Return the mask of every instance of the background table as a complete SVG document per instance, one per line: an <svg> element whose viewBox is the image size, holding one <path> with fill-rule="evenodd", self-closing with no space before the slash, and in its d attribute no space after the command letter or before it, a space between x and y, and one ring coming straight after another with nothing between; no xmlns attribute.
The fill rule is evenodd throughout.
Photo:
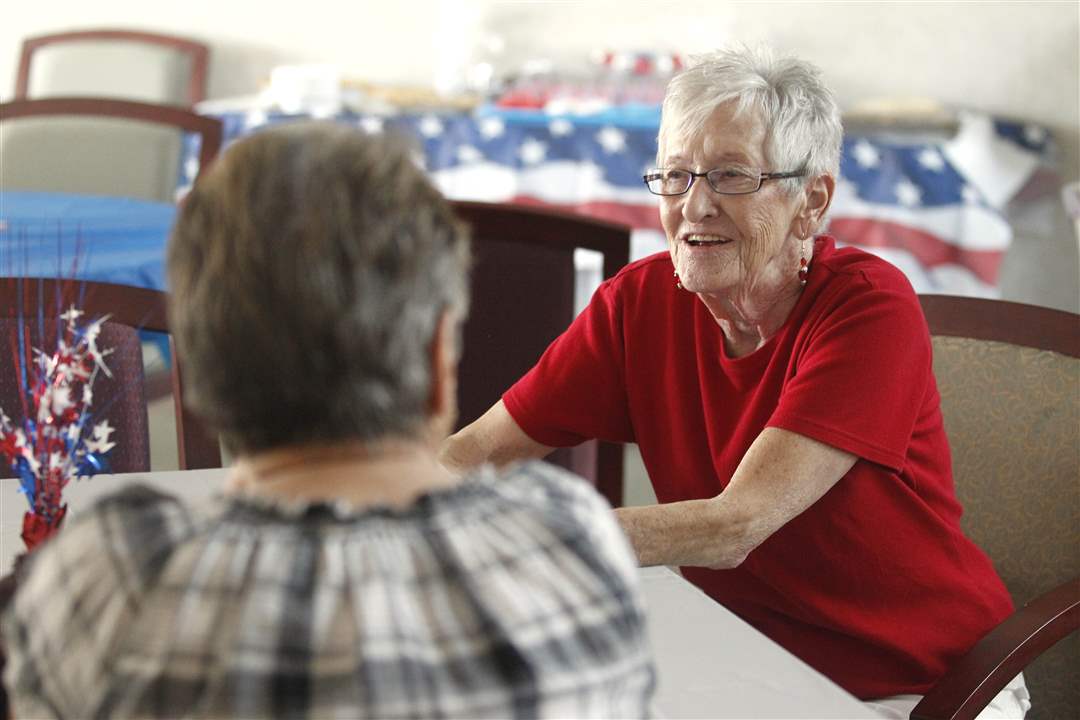
<svg viewBox="0 0 1080 720"><path fill-rule="evenodd" d="M829 230L842 243L861 247L886 258L905 272L917 292L997 297L1001 264L1014 236L1005 212L1007 204L1053 156L1052 140L1044 129L972 113L958 115L956 132L915 136L855 130L845 134L840 179L832 205ZM654 198L644 187L640 176L655 163L659 111L620 114L616 109L598 116L552 117L536 111L509 111L490 108L476 113L405 113L389 116L343 112L332 119L372 134L394 132L415 139L419 157L440 189L452 199L551 205L632 226L632 260L666 249ZM266 127L311 117L252 110L213 113L223 121L225 144ZM196 174L195 146L189 143L182 186ZM586 269L597 261L582 257L578 264Z"/></svg>
<svg viewBox="0 0 1080 720"><path fill-rule="evenodd" d="M77 278L165 291L165 259L167 240L176 216L176 205L121 197L38 192L0 191L0 276L59 278ZM168 369L171 359L168 338L164 334L141 331L141 335L148 351L153 347L153 355L146 355L150 371ZM163 388L160 378L154 387Z"/></svg>
<svg viewBox="0 0 1080 720"><path fill-rule="evenodd" d="M1000 266L1014 236L1004 208L1053 153L1050 138L1042 129L971 114L961 116L957 132L947 139L901 140L850 132L844 142L840 180L833 203L829 230L842 242L872 250L904 270L917 292L997 297ZM403 114L386 117L345 112L333 119L374 134L394 132L414 139L418 157L441 190L452 199L539 204L558 207L630 225L633 229L631 254L632 260L666 249L655 199L641 183L641 174L655 163L658 116L639 112L621 119L618 114L579 118L551 117L535 112L490 111L486 113ZM67 250L84 243L82 277L163 289L163 246L174 215L169 205L114 198L68 196L58 201L47 194L7 191L0 195L0 271L9 274L27 268L42 274L63 274L67 267L50 254L61 240ZM221 113L226 144L260 129L311 117L254 111ZM182 194L197 172L197 142L188 137L178 192ZM580 272L597 279L599 258L582 251L577 259ZM587 297L591 281L581 283Z"/></svg>
<svg viewBox="0 0 1080 720"><path fill-rule="evenodd" d="M161 290L165 288L164 269L165 247L177 211L173 204L114 197L56 193L0 191L0 275L25 277L80 278Z"/></svg>
<svg viewBox="0 0 1080 720"><path fill-rule="evenodd" d="M662 718L870 718L873 714L853 697L665 567L641 569L641 579L660 682L654 706ZM191 502L205 498L217 491L227 470L208 470L101 476L70 485L65 491L72 519L96 498L133 481L144 481ZM0 569L10 569L15 555L23 550L19 535L26 502L17 490L17 480L0 479Z"/></svg>

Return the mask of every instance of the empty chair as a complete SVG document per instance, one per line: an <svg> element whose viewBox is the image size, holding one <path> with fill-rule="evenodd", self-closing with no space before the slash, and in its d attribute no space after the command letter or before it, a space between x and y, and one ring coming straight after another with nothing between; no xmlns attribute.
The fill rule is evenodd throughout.
<svg viewBox="0 0 1080 720"><path fill-rule="evenodd" d="M56 321L60 313L73 305L91 319L109 315L98 345L115 350L106 360L114 378L99 378L95 381L92 407L95 417L107 419L117 431L113 438L118 444L109 457L111 472L149 471L148 428L141 349L138 329L168 333L165 293L147 289L78 280L56 280L4 277L0 279L0 392L0 405L12 419L22 418L21 383L17 375L12 348L17 338L18 317L22 317L32 345L48 351L55 349ZM174 354L171 371L180 469L221 467L219 443L182 404L182 373ZM39 316L44 320L44 333L37 329ZM6 472L0 476L9 477L14 473Z"/></svg>
<svg viewBox="0 0 1080 720"><path fill-rule="evenodd" d="M222 135L221 122L175 107L97 98L56 98L40 100L20 100L0 104L0 151L4 159L0 167L0 187L4 190L41 191L109 195L170 202L174 200L179 187L207 167L220 148ZM199 169L180 168L182 151L187 133L199 138Z"/></svg>
<svg viewBox="0 0 1080 720"><path fill-rule="evenodd" d="M453 203L458 215L472 227L474 258L470 312L464 331L464 351L459 370L459 428L471 423L499 399L503 393L535 364L548 345L569 326L575 315L575 250L584 249L602 253L604 279L611 277L629 261L630 228L582 216L540 208L461 201ZM546 459L588 478L614 506L623 504L623 446L591 441L575 448L557 450Z"/></svg>
<svg viewBox="0 0 1080 720"><path fill-rule="evenodd" d="M182 37L119 29L94 29L43 35L29 38L23 41L16 79L15 99L71 96L107 97L190 107L206 98L208 51L204 44Z"/></svg>
<svg viewBox="0 0 1080 720"><path fill-rule="evenodd" d="M934 364L946 430L951 445L956 493L966 511L961 521L966 534L987 551L1019 610L984 638L926 696L911 715L924 720L972 718L1018 671L1024 670L1033 705L1029 719L1071 717L1080 705L1080 638L1075 631L1080 623L1080 416L1080 316L1051 309L995 300L927 295L920 298L933 340Z"/></svg>

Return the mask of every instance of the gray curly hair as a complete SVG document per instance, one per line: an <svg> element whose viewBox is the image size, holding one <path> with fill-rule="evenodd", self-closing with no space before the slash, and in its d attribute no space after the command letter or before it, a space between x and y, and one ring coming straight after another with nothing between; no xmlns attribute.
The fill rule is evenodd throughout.
<svg viewBox="0 0 1080 720"><path fill-rule="evenodd" d="M332 124L302 123L262 131L233 145L200 179L183 204L169 245L170 321L188 377L185 390L191 407L220 431L228 447L237 452L254 452L292 444L417 435L430 414L431 344L443 311L465 317L468 290L469 238L452 209L412 160L412 150L405 142Z"/></svg>

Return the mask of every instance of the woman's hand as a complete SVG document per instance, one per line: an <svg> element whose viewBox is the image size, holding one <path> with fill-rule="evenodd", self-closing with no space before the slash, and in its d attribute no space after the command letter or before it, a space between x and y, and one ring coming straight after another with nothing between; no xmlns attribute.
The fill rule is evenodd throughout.
<svg viewBox="0 0 1080 720"><path fill-rule="evenodd" d="M492 463L500 467L515 461L545 457L555 448L536 442L525 433L510 414L501 399L478 419L445 440L440 449L438 459L444 468L455 475L460 475L484 463Z"/></svg>
<svg viewBox="0 0 1080 720"><path fill-rule="evenodd" d="M765 428L750 447L725 490L714 498L616 510L617 518L631 542L641 565L684 565L724 569L736 567L764 540L819 499L851 469L857 459L855 455L796 433L777 428Z"/></svg>

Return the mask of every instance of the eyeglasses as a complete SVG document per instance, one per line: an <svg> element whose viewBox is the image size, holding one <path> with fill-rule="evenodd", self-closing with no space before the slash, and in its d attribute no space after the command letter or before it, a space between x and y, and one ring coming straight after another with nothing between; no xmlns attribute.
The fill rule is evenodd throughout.
<svg viewBox="0 0 1080 720"><path fill-rule="evenodd" d="M697 178L704 177L713 191L720 194L731 195L749 194L758 191L765 180L792 178L806 176L806 169L789 172L765 173L739 168L716 168L703 173L696 173L688 170L676 169L653 169L642 177L651 193L662 196L675 196L687 193Z"/></svg>

